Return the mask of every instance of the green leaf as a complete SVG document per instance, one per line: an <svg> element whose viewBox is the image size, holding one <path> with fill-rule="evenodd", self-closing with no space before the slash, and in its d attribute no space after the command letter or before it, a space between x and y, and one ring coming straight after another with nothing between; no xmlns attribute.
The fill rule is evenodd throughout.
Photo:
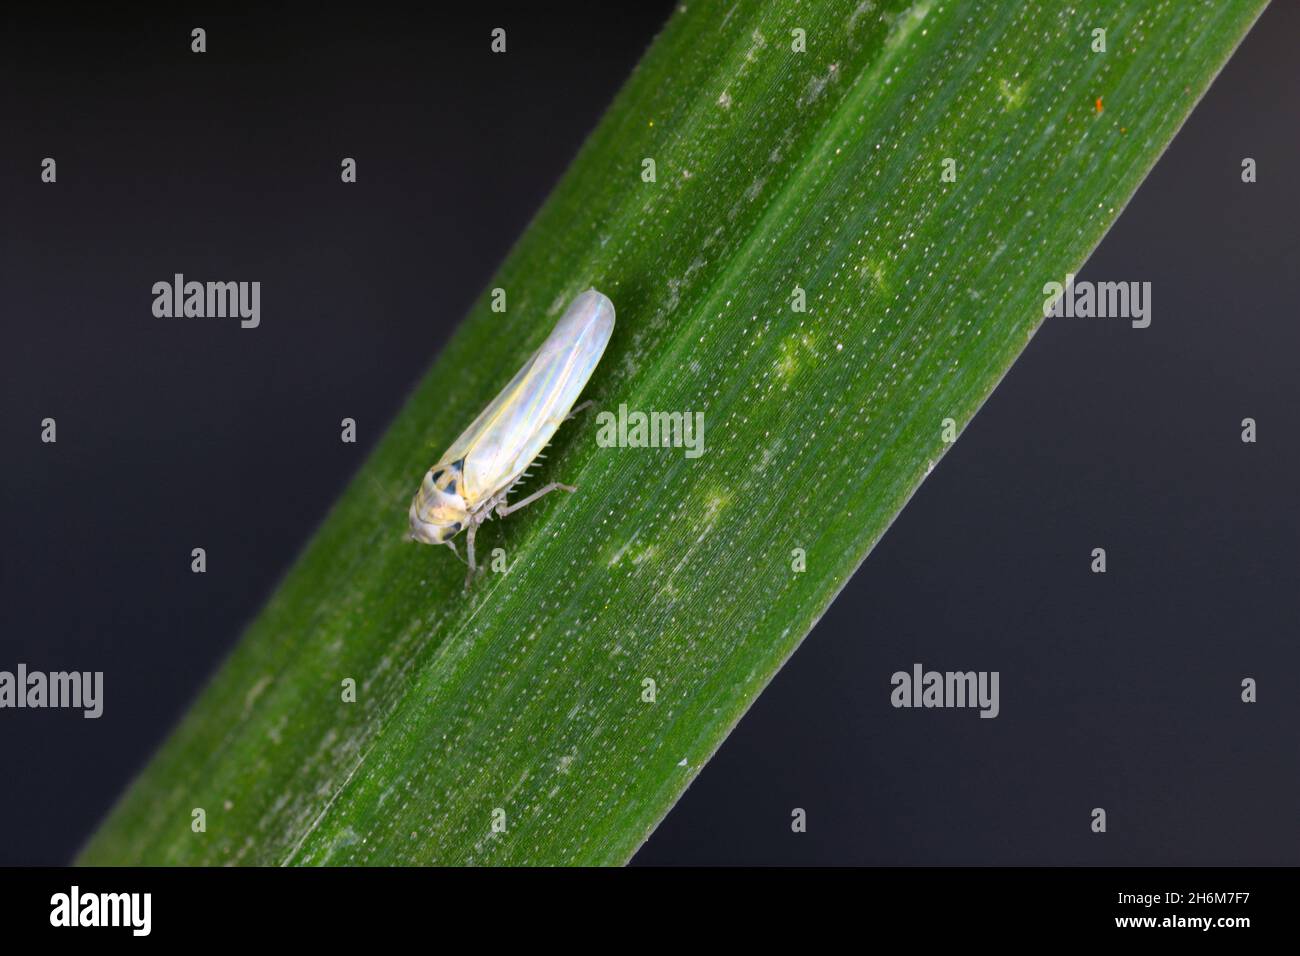
<svg viewBox="0 0 1300 956"><path fill-rule="evenodd" d="M674 15L491 285L507 290L508 312L495 314L485 293L223 669L82 854L83 863L623 863L642 843L815 622L946 449L943 420L965 426L1042 321L1043 287L1080 267L1264 5L1260 2L803 2L691 3ZM594 284L618 306L616 334L586 393L603 409L703 412L705 450L599 447L594 409L564 426L535 480L577 484L481 531L480 554L503 547L509 572L485 574L467 596L453 555L405 540L406 507L423 472L515 371L576 294ZM341 700L344 678L357 681L357 702ZM192 832L193 809L206 810L206 832ZM1092 51L1095 28L1106 29L1106 53ZM943 159L956 160L956 182L943 182ZM793 51L794 29L806 31L806 53ZM792 309L796 286L806 291L806 312ZM644 159L654 159L656 182L643 182Z"/></svg>

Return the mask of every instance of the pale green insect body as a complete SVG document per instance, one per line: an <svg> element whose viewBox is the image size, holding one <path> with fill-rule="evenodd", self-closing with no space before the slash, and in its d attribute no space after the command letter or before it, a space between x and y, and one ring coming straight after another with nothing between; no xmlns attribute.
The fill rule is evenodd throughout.
<svg viewBox="0 0 1300 956"><path fill-rule="evenodd" d="M517 502L509 503L506 498L567 417L602 356L613 330L615 311L609 298L592 288L574 299L546 340L493 401L479 415L425 475L409 509L410 535L416 541L453 547L452 539L465 529L471 576L474 570L474 536L477 526L494 514L503 516L556 489L575 490L555 481Z"/></svg>

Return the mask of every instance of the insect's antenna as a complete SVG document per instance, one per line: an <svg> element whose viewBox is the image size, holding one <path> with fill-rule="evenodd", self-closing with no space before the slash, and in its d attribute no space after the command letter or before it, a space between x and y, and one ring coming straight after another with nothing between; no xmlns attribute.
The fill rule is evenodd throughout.
<svg viewBox="0 0 1300 956"><path fill-rule="evenodd" d="M449 539L443 542L446 546L450 548L459 560L463 563L468 563L461 556L457 550L453 541Z"/></svg>
<svg viewBox="0 0 1300 956"><path fill-rule="evenodd" d="M372 488L381 501L389 501L393 499L393 495L387 491L374 475L366 471L362 472L372 485Z"/></svg>

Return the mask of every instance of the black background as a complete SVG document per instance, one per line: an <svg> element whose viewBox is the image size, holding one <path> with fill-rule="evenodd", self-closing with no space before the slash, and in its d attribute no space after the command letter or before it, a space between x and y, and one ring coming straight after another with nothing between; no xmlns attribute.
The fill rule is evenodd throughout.
<svg viewBox="0 0 1300 956"><path fill-rule="evenodd" d="M544 197L667 15L670 5L590 3L395 14L284 9L255 15L5 14L0 49L1 490L0 668L104 670L107 709L97 722L68 711L0 711L0 863L68 862L253 616ZM1153 325L1051 319L809 638L637 857L637 863L1300 863L1298 584L1296 269L1300 5L1278 2L1263 17L1080 276L1153 282ZM176 273L263 281L262 328L154 320L150 286ZM1002 715L892 709L889 675L918 661L930 668L1000 670ZM487 34L498 24L509 30L509 54L491 56ZM359 184L339 187L341 157L358 158ZM337 441L342 416L361 423L357 446ZM209 53L189 54L189 29L206 27ZM1089 573L1091 548L1107 548L1109 573ZM207 548L209 573L188 572L193 546ZM1241 157L1259 161L1259 183L1240 183ZM1259 704L1239 702L1244 676L1259 680ZM42 157L58 159L58 184L39 182ZM1238 440L1244 416L1259 420L1258 444ZM40 443L40 420L58 419L58 444ZM790 833L791 807L808 810L808 833ZM1089 812L1108 810L1109 833L1091 834Z"/></svg>

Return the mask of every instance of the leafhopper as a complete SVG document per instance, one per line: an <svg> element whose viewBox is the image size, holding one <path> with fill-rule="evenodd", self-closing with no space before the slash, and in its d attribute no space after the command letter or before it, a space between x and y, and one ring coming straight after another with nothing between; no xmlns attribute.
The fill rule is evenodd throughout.
<svg viewBox="0 0 1300 956"><path fill-rule="evenodd" d="M590 288L571 303L548 337L497 396L426 473L409 509L410 538L424 544L445 544L455 552L454 538L465 530L468 558L467 587L476 570L474 544L477 527L494 515L504 517L555 490L576 491L574 487L554 481L513 503L507 498L565 420L586 405L572 408L601 358L614 328L615 310L610 298Z"/></svg>

